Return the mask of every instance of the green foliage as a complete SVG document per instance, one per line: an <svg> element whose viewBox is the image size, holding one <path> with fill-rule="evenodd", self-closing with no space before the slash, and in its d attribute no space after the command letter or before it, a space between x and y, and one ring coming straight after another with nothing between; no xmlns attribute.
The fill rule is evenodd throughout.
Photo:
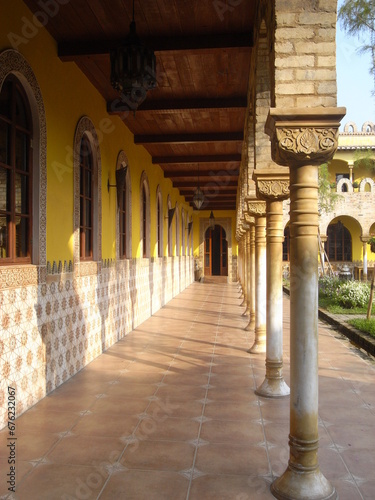
<svg viewBox="0 0 375 500"><path fill-rule="evenodd" d="M339 278L337 277L324 276L319 279L319 297L335 298L336 294L341 282Z"/></svg>
<svg viewBox="0 0 375 500"><path fill-rule="evenodd" d="M370 291L369 284L355 281L342 281L337 278L331 278L326 276L319 279L319 291L320 303L325 302L325 307L330 310L330 312L339 314L346 311L346 309L361 308L366 308L369 301ZM337 306L345 309L345 311L339 310L333 306ZM325 301L324 299L329 299Z"/></svg>
<svg viewBox="0 0 375 500"><path fill-rule="evenodd" d="M350 322L349 323L349 324L362 331L369 334L374 337L375 337L375 319L370 319L370 320L359 318L348 321Z"/></svg>
<svg viewBox="0 0 375 500"><path fill-rule="evenodd" d="M324 162L319 168L319 175L318 186L319 190L318 205L319 214L332 212L336 203L341 196L331 189L331 184L329 179L329 175L328 164Z"/></svg>
<svg viewBox="0 0 375 500"><path fill-rule="evenodd" d="M372 60L370 71L371 73L375 74L375 2L372 0L344 0L344 1L338 12L338 17L347 33L351 35L362 36L364 40L360 49L360 52L370 52Z"/></svg>
<svg viewBox="0 0 375 500"><path fill-rule="evenodd" d="M347 281L340 284L338 289L336 299L337 303L345 308L349 309L355 307L366 307L369 301L370 293L370 289L368 284L355 281Z"/></svg>
<svg viewBox="0 0 375 500"><path fill-rule="evenodd" d="M364 150L357 150L355 153L354 168L363 167L367 170L372 174L374 174L375 172L375 160L373 151L368 149L369 150L362 151Z"/></svg>

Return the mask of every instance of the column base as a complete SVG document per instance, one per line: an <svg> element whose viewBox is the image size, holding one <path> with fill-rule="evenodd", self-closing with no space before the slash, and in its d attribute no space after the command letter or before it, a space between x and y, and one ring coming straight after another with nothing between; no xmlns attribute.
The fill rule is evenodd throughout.
<svg viewBox="0 0 375 500"><path fill-rule="evenodd" d="M283 378L269 379L266 377L262 384L255 390L255 394L263 397L274 398L278 398L288 396L290 395L290 388L286 383Z"/></svg>
<svg viewBox="0 0 375 500"><path fill-rule="evenodd" d="M243 313L242 312L242 316L248 316L250 315L250 311L248 305L247 307Z"/></svg>
<svg viewBox="0 0 375 500"><path fill-rule="evenodd" d="M273 496L280 500L334 500L339 498L335 489L318 469L311 472L299 472L291 469L289 465L284 474L273 482L271 486L271 492Z"/></svg>
<svg viewBox="0 0 375 500"><path fill-rule="evenodd" d="M266 346L264 341L255 340L254 344L253 345L247 352L253 354L259 354L266 353Z"/></svg>
<svg viewBox="0 0 375 500"><path fill-rule="evenodd" d="M255 320L253 319L251 319L251 314L250 316L250 320L246 327L243 329L246 331L253 331L255 328Z"/></svg>

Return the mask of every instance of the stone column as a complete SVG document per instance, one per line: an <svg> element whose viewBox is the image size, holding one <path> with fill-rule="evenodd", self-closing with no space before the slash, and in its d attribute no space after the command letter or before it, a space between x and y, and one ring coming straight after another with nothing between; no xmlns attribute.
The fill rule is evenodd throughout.
<svg viewBox="0 0 375 500"><path fill-rule="evenodd" d="M262 201L248 201L248 212L255 217L255 327L254 331L255 337L253 346L249 349L248 353L264 353L266 349L266 264L266 204Z"/></svg>
<svg viewBox="0 0 375 500"><path fill-rule="evenodd" d="M250 316L248 325L245 328L246 331L250 331L254 330L255 326L255 218L248 216L247 221L250 225L249 236L249 267L248 271L249 281L249 295L248 299L249 303L249 316Z"/></svg>
<svg viewBox="0 0 375 500"><path fill-rule="evenodd" d="M318 166L332 158L337 147L339 122L346 112L344 108L322 108L309 108L271 109L266 124L266 131L271 137L273 160L280 165L289 166L290 174L290 288L291 292L290 303L291 334L290 343L291 378L290 389L290 432L289 436L290 456L287 470L271 485L271 491L276 498L285 500L290 499L328 500L337 498L336 491L319 469L318 458L318 265L317 254L318 218Z"/></svg>
<svg viewBox="0 0 375 500"><path fill-rule="evenodd" d="M283 209L282 200L289 197L289 172L272 169L266 169L253 172L257 183L257 191L258 197L266 199L267 239L267 306L266 329L266 372L265 379L255 392L260 396L269 397L281 397L289 395L290 390L283 377L283 302L282 279L282 244L284 239L283 226Z"/></svg>
<svg viewBox="0 0 375 500"><path fill-rule="evenodd" d="M351 183L353 183L353 173L354 163L353 161L349 161L348 163L349 171L349 176L350 176L349 178Z"/></svg>
<svg viewBox="0 0 375 500"><path fill-rule="evenodd" d="M363 281L367 281L367 263L367 243L369 239L370 238L361 237L361 240L363 244Z"/></svg>
<svg viewBox="0 0 375 500"><path fill-rule="evenodd" d="M248 258L247 237L247 232L246 232L243 238L243 301L241 305L241 306L245 306L245 310L242 315L246 315L247 311L248 302L247 297L247 278Z"/></svg>

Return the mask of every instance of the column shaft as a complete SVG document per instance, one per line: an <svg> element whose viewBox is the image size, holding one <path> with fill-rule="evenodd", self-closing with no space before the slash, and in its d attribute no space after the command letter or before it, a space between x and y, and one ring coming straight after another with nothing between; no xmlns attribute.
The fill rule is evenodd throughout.
<svg viewBox="0 0 375 500"><path fill-rule="evenodd" d="M291 371L290 394L290 433L289 437L290 455L288 467L284 474L273 483L271 488L273 495L280 499L295 499L324 500L336 498L335 490L319 470L317 453L318 449L318 276L317 247L318 225L318 169L316 165L290 166L290 190L291 194L290 215L290 243L291 249L290 262L291 266L290 287L291 292L290 305L291 327L290 349Z"/></svg>
<svg viewBox="0 0 375 500"><path fill-rule="evenodd" d="M266 235L265 231L266 227L266 217L262 216L257 216L255 219L255 333L255 338L253 346L249 350L250 353L264 353L266 349Z"/></svg>
<svg viewBox="0 0 375 500"><path fill-rule="evenodd" d="M250 234L249 238L250 242L249 261L249 275L250 295L249 299L250 305L250 319L248 324L245 329L248 331L252 331L255 327L255 226L253 223L250 227Z"/></svg>
<svg viewBox="0 0 375 500"><path fill-rule="evenodd" d="M283 208L282 201L267 201L267 309L266 332L266 374L265 379L261 386L256 390L256 394L267 397L280 397L289 395L290 391L283 378L283 308L282 285L282 243L284 238L283 233Z"/></svg>

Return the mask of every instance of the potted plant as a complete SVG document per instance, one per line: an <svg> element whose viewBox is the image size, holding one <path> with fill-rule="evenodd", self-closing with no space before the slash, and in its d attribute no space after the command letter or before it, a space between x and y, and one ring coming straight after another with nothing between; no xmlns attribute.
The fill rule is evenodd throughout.
<svg viewBox="0 0 375 500"><path fill-rule="evenodd" d="M370 243L371 252L374 253L375 253L375 236L373 236L369 238L368 243L369 245Z"/></svg>

